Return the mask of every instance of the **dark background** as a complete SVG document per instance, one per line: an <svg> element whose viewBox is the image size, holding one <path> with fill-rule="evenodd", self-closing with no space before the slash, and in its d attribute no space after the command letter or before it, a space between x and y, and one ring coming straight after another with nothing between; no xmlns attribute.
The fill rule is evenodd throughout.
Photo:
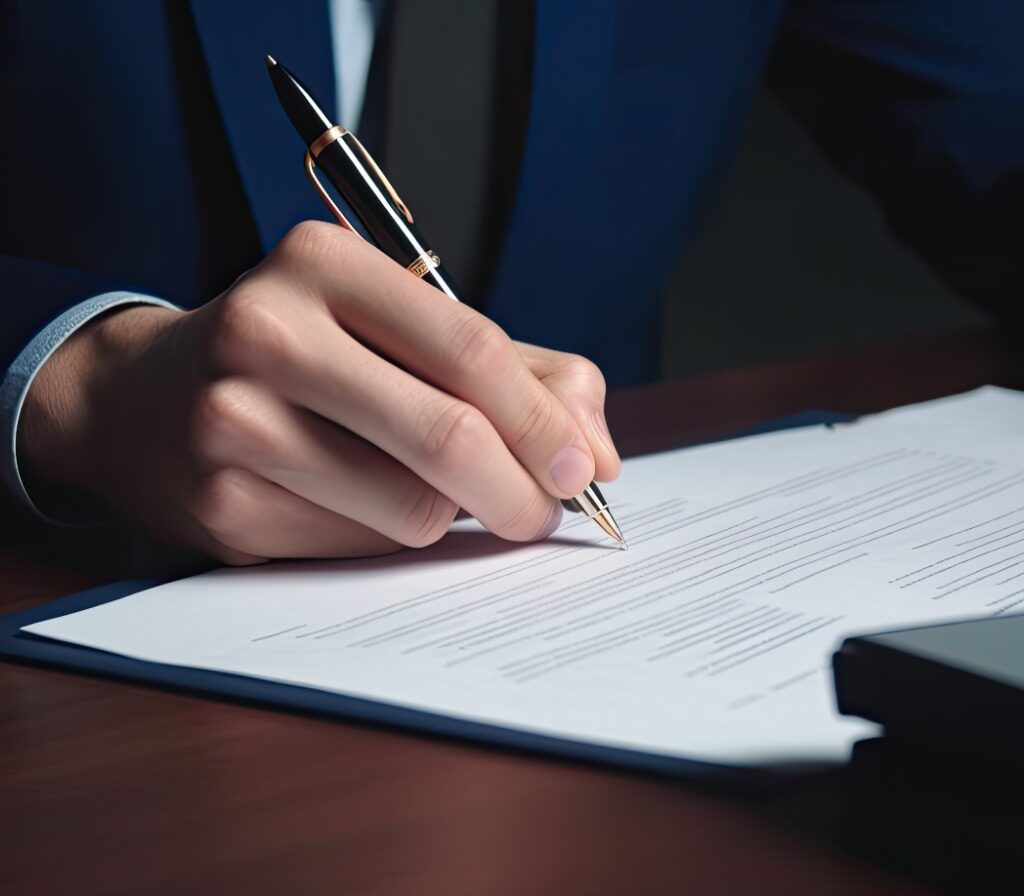
<svg viewBox="0 0 1024 896"><path fill-rule="evenodd" d="M986 320L986 315L954 294L937 276L890 237L878 208L868 193L837 175L793 120L766 91L756 102L731 165L696 244L683 254L666 289L663 338L663 371L670 375L806 356L900 336L954 329Z"/></svg>

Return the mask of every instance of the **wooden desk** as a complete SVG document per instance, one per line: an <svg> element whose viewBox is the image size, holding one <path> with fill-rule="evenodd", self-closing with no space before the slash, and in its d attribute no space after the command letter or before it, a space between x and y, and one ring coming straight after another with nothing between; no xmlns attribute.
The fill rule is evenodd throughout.
<svg viewBox="0 0 1024 896"><path fill-rule="evenodd" d="M0 888L6 893L420 893L903 893L928 892L928 870L883 847L853 848L841 834L835 782L823 779L768 798L716 793L695 785L299 715L220 702L26 666L0 664ZM719 437L777 416L814 408L866 412L995 382L1017 382L1011 350L983 332L892 345L825 360L790 363L622 390L610 399L611 427L626 454ZM125 554L111 535L60 536L7 515L8 545L0 554L0 610L7 612L126 574Z"/></svg>

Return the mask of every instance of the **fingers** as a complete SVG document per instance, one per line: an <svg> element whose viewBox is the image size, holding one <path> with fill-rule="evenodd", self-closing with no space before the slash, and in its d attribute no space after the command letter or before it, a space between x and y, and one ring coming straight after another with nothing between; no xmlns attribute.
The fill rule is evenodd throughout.
<svg viewBox="0 0 1024 896"><path fill-rule="evenodd" d="M343 328L419 377L481 411L512 453L549 494L563 498L578 495L594 477L595 465L588 439L564 405L538 381L504 332L477 312L458 303L404 271L372 247L359 244L329 225L324 228L302 228L294 237L309 284L321 294ZM340 269L349 272L345 279L338 276ZM287 257L289 251L286 237L283 253Z"/></svg>
<svg viewBox="0 0 1024 896"><path fill-rule="evenodd" d="M596 365L581 356L552 350L516 341L515 345L533 374L568 410L587 439L595 460L595 478L602 482L614 480L621 472L621 461L608 428L604 410L606 391L604 379Z"/></svg>
<svg viewBox="0 0 1024 896"><path fill-rule="evenodd" d="M542 488L509 451L485 415L476 408L420 380L383 359L337 328L320 328L306 339L307 356L302 363L279 367L279 388L287 399L345 427L378 447L458 506L463 507L490 530L510 540L527 541L547 536L560 522L560 505Z"/></svg>
<svg viewBox="0 0 1024 896"><path fill-rule="evenodd" d="M398 550L400 545L372 530L305 500L277 485L241 469L224 469L201 479L194 496L195 518L213 544L205 549L216 558L233 565L249 564L263 558L327 558L373 556Z"/></svg>
<svg viewBox="0 0 1024 896"><path fill-rule="evenodd" d="M318 506L379 532L393 542L415 548L434 543L446 533L457 513L457 505L374 445L303 409L294 407L255 382L236 377L219 380L201 391L196 404L192 441L193 452L211 469L238 465Z"/></svg>
<svg viewBox="0 0 1024 896"><path fill-rule="evenodd" d="M330 225L310 223L295 228L258 270L234 287L210 314L208 366L202 373L216 380L236 374L263 382L270 394L279 394L273 424L260 427L278 439L262 453L244 454L243 439L219 455L221 465L244 456L246 469L302 498L403 543L429 541L460 505L500 536L530 541L554 531L561 511L555 497L575 496L596 476L614 478L619 461L603 425L603 381L593 365L540 350L520 350L493 324L402 270L375 249ZM424 520L427 535L410 532L409 520ZM292 413L289 405L312 413ZM379 491L370 485L393 483Z"/></svg>

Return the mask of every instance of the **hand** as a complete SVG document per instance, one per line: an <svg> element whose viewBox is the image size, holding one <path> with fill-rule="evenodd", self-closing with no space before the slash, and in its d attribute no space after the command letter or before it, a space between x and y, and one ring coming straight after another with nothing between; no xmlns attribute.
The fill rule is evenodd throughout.
<svg viewBox="0 0 1024 896"><path fill-rule="evenodd" d="M164 540L200 550L224 563L245 564L269 558L362 556L431 544L443 536L461 507L503 538L526 541L546 537L562 517L558 498L574 497L593 479L615 478L620 464L603 418L604 382L595 366L581 358L512 342L497 325L419 280L363 240L331 224L308 222L294 228L265 260L214 301L190 313L137 305L102 318L67 341L41 369L27 397L19 432L19 459L34 483L77 489L99 498Z"/></svg>

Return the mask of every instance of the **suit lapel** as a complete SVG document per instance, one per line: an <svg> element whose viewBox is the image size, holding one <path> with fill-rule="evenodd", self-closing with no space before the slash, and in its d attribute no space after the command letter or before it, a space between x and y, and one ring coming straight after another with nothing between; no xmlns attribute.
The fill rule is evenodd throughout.
<svg viewBox="0 0 1024 896"><path fill-rule="evenodd" d="M192 0L191 8L210 79L244 189L253 214L263 249L267 252L292 225L305 218L324 218L324 209L311 189L306 186L301 169L302 146L279 106L266 75L264 57L269 52L294 70L327 109L333 108L334 87L333 62L327 0L296 0L286 3L269 0Z"/></svg>
<svg viewBox="0 0 1024 896"><path fill-rule="evenodd" d="M537 0L532 95L521 189L540 195L560 195L567 179L572 179L582 156L593 143L598 129L602 123L613 49L615 0L590 0L584 3L561 0Z"/></svg>
<svg viewBox="0 0 1024 896"><path fill-rule="evenodd" d="M523 269L530 267L552 219L574 220L575 193L598 186L584 183L581 173L600 138L609 83L615 31L615 0L589 0L585 3L570 3L563 0L537 0L531 103L517 195L487 304L493 316L514 334L533 331L550 313L550 296L529 296L521 290ZM600 222L576 222L574 227L559 231L558 248L548 247L562 258L583 264L587 245L574 245L572 240L585 241L588 227L604 225ZM586 304L587 296L562 296L559 302ZM565 307L561 315L569 319L585 309Z"/></svg>

